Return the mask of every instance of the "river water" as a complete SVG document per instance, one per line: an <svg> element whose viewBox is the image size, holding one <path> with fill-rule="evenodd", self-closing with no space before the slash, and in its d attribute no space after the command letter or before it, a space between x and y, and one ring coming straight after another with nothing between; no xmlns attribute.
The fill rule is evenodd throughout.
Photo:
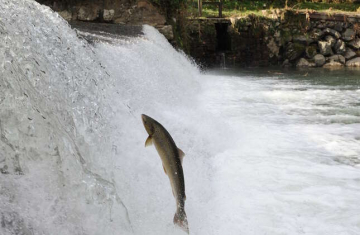
<svg viewBox="0 0 360 235"><path fill-rule="evenodd" d="M139 116L144 113L158 120L172 135L176 143L186 154L183 164L187 199L185 209L189 219L190 234L202 235L317 234L360 234L360 70L302 70L250 69L236 70L222 69L201 72L195 63L180 52L174 50L167 40L152 27L144 26L139 37L112 37L108 32L97 35L82 32L77 35L93 39L91 45L77 36L74 30L54 12L29 0L0 0L0 37L0 67L1 71L0 86L0 135L0 234L92 234L185 234L172 224L175 208L175 203L167 176L163 172L159 156L153 147L144 148L147 135Z"/></svg>

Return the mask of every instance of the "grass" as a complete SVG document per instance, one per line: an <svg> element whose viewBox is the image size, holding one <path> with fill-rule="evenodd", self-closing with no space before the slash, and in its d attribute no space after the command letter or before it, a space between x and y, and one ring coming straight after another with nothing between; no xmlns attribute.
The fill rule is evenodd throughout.
<svg viewBox="0 0 360 235"><path fill-rule="evenodd" d="M259 16L263 15L261 10L284 9L285 7L285 1L281 1L275 0L274 1L264 0L253 1L249 0L224 0L223 5L223 17L240 16L245 16L251 14L259 15ZM360 4L350 3L326 3L318 2L320 3L308 2L303 1L298 3L300 1L289 1L288 7L297 10L307 10L305 9L313 10L321 12L342 13L355 13L360 11ZM217 7L208 5L203 5L203 17L215 17L218 15L218 11ZM189 3L189 10L193 16L197 15L197 0ZM219 1L217 0L205 0L208 1Z"/></svg>

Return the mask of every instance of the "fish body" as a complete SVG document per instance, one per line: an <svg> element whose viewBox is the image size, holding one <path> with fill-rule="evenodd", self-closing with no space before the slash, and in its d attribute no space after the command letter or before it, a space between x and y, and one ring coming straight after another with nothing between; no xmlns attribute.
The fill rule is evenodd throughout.
<svg viewBox="0 0 360 235"><path fill-rule="evenodd" d="M145 142L145 146L150 146L148 145L154 144L157 151L162 161L163 167L165 172L169 178L173 194L175 198L177 207L173 222L186 232L189 233L188 223L187 218L185 211L185 199L186 201L185 188L184 175L182 165L182 160L184 156L182 150L178 149L174 141L169 133L160 123L148 116L143 114L142 119L144 126L149 136Z"/></svg>

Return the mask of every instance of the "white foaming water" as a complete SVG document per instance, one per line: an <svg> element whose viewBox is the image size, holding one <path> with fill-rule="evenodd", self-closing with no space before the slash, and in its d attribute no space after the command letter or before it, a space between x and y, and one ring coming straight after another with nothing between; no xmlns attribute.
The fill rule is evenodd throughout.
<svg viewBox="0 0 360 235"><path fill-rule="evenodd" d="M0 234L185 234L171 223L176 208L167 176L163 172L160 160L153 146L145 149L144 144L147 136L140 119L140 114L144 113L156 119L166 127L179 147L185 152L184 167L187 199L186 208L191 234L359 234L360 180L359 157L360 153L359 86L334 86L313 84L308 81L272 77L213 75L204 75L183 55L175 51L154 28L144 27L144 37L121 41L114 44L99 43L92 47L78 38L65 22L49 9L27 0L0 0L0 70L0 122L1 137L0 171Z"/></svg>

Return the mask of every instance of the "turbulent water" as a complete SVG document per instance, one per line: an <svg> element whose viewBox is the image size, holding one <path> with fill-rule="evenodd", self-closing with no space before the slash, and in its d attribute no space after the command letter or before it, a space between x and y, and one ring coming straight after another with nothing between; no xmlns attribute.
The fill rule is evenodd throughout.
<svg viewBox="0 0 360 235"><path fill-rule="evenodd" d="M136 38L108 39L91 45L83 40L55 12L30 0L0 0L0 235L19 234L185 234L173 225L172 220L176 209L169 182L163 171L160 159L153 147L145 148L146 133L139 115L144 113L160 121L172 135L179 148L185 152L184 167L187 199L186 208L191 234L228 234L360 234L360 71L288 71L283 74L248 71L215 71L204 74L184 55L174 50L162 35L148 25L143 27L144 36Z"/></svg>

